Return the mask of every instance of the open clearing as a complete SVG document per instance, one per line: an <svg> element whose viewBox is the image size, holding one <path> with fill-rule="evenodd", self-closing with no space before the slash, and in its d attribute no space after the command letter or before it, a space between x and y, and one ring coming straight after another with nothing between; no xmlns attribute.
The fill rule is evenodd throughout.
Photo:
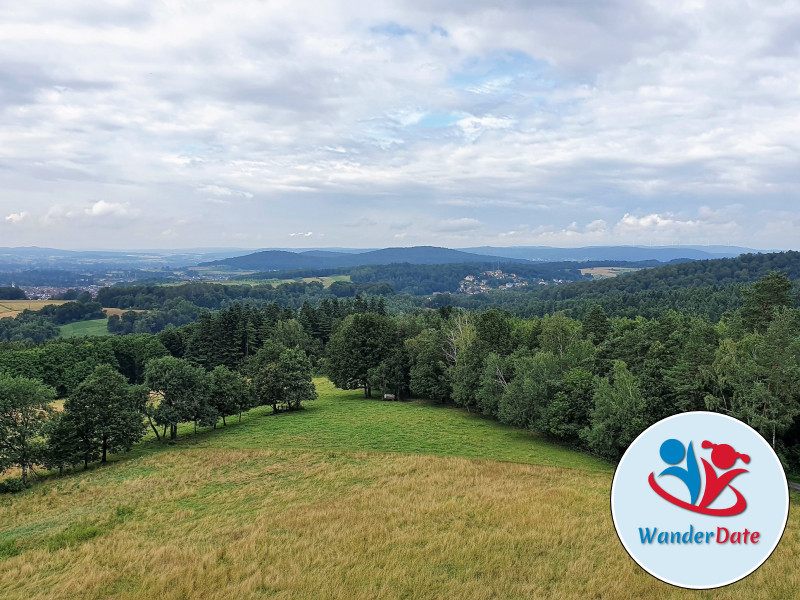
<svg viewBox="0 0 800 600"><path fill-rule="evenodd" d="M580 269L581 274L584 275L589 274L595 279L612 278L622 274L635 272L642 269L638 268L616 267L594 267L592 268L588 268Z"/></svg>
<svg viewBox="0 0 800 600"><path fill-rule="evenodd" d="M635 272L642 269L638 268L619 267L595 267L580 269L581 275L591 275L594 279L612 278L622 274Z"/></svg>
<svg viewBox="0 0 800 600"><path fill-rule="evenodd" d="M76 322L60 326L61 333L61 337L68 338L74 338L96 336L105 336L110 335L107 326L108 320L106 318Z"/></svg>
<svg viewBox="0 0 800 600"><path fill-rule="evenodd" d="M0 300L0 318L11 318L15 317L25 309L36 311L48 305L61 305L68 301L60 300Z"/></svg>
<svg viewBox="0 0 800 600"><path fill-rule="evenodd" d="M187 425L175 447L147 440L130 455L104 467L48 479L20 495L0 496L0 588L4 599L87 598L239 599L244 598L449 598L462 600L492 598L791 598L800 583L795 557L800 549L798 515L793 510L782 542L768 563L744 581L717 591L695 592L673 588L646 575L629 558L613 533L608 502L612 468L607 464L465 412L417 402L397 403L361 399L361 391L337 391L325 380L316 380L321 398L299 413L271 416L262 408L221 431L193 434Z"/></svg>

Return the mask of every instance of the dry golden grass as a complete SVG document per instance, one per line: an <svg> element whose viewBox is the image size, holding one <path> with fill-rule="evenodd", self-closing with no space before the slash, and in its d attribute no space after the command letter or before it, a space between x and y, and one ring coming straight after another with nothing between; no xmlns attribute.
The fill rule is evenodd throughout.
<svg viewBox="0 0 800 600"><path fill-rule="evenodd" d="M564 469L450 457L304 453L290 451L186 449L115 464L109 468L54 481L0 506L4 538L15 535L21 554L0 561L0 588L4 599L95 598L231 599L246 598L457 598L461 600L491 598L790 598L800 582L795 567L799 527L795 516L776 555L761 569L742 582L716 592L685 592L657 582L633 564L616 539L608 512L608 475ZM70 531L87 532L72 541Z"/></svg>
<svg viewBox="0 0 800 600"><path fill-rule="evenodd" d="M629 559L614 533L609 512L610 469L546 466L460 457L341 450L337 437L321 437L313 449L292 446L292 439L271 434L305 418L309 429L326 430L325 418L338 404L322 402L316 412L276 417L254 416L240 426L205 436L185 436L178 445L116 462L101 468L46 480L20 495L0 497L0 597L4 599L136 598L232 600L256 598L408 599L563 598L793 598L800 582L794 559L800 550L799 519L792 513L783 541L767 564L745 580L718 591L692 592L669 587L646 574ZM360 435L375 445L390 443L361 422ZM451 418L461 428L461 413L440 409L444 429ZM384 402L360 402L383 415ZM407 404L396 413L408 415L423 408ZM512 453L516 440L508 438L505 453ZM487 444L499 438L485 428ZM418 435L431 435L420 426Z"/></svg>
<svg viewBox="0 0 800 600"><path fill-rule="evenodd" d="M60 305L66 303L66 301L52 300L0 300L0 318L11 318L15 317L25 309L36 311L48 305Z"/></svg>
<svg viewBox="0 0 800 600"><path fill-rule="evenodd" d="M588 274L593 276L596 279L616 277L621 274L633 272L640 270L639 268L611 267L596 267L592 268L588 268L580 269L581 274L584 275Z"/></svg>

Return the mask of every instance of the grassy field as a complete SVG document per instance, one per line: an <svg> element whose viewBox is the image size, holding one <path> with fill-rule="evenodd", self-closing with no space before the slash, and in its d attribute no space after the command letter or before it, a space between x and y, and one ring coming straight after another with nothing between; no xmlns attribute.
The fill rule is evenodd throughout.
<svg viewBox="0 0 800 600"><path fill-rule="evenodd" d="M0 318L13 318L26 309L37 311L47 305L61 305L68 301L48 300L0 300Z"/></svg>
<svg viewBox="0 0 800 600"><path fill-rule="evenodd" d="M108 320L106 318L76 322L60 326L61 332L61 336L65 338L70 338L96 336L102 336L109 335L107 327Z"/></svg>
<svg viewBox="0 0 800 600"><path fill-rule="evenodd" d="M104 467L48 479L20 495L0 497L0 588L3 599L84 598L238 599L243 598L456 598L460 600L492 598L791 598L800 583L795 558L800 548L800 524L794 510L783 541L767 564L745 580L718 591L690 592L664 585L640 570L627 556L613 532L608 504L612 468L607 464L467 413L420 403L388 403L333 389L328 381L317 380L320 399L300 413L269 416L266 410L256 411L221 431L192 434L187 426L174 447L150 440L138 446L133 453Z"/></svg>
<svg viewBox="0 0 800 600"><path fill-rule="evenodd" d="M595 279L600 279L617 277L618 275L622 274L635 272L642 269L636 268L614 267L595 267L589 268L580 269L582 275L590 274Z"/></svg>

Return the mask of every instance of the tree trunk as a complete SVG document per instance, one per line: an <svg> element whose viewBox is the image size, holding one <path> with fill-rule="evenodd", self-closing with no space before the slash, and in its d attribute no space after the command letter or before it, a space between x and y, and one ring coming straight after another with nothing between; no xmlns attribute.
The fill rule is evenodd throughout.
<svg viewBox="0 0 800 600"><path fill-rule="evenodd" d="M195 419L194 422L194 432L196 435L197 431L197 419Z"/></svg>
<svg viewBox="0 0 800 600"><path fill-rule="evenodd" d="M152 421L152 420L148 415L148 421L156 436L157 440L161 441L161 438L157 430L157 429Z"/></svg>
<svg viewBox="0 0 800 600"><path fill-rule="evenodd" d="M28 478L28 467L27 462L23 460L21 465L22 471L22 481L24 486L27 486Z"/></svg>
<svg viewBox="0 0 800 600"><path fill-rule="evenodd" d="M108 444L106 439L103 439L102 444L102 454L101 463L106 463L107 461L107 446Z"/></svg>
<svg viewBox="0 0 800 600"><path fill-rule="evenodd" d="M177 425L173 424L174 425L170 425L170 439L174 441L177 437Z"/></svg>
<svg viewBox="0 0 800 600"><path fill-rule="evenodd" d="M226 418L224 414L222 415L223 425L224 426L226 426Z"/></svg>
<svg viewBox="0 0 800 600"><path fill-rule="evenodd" d="M239 423L241 423L242 415L242 411L240 411L239 414Z"/></svg>

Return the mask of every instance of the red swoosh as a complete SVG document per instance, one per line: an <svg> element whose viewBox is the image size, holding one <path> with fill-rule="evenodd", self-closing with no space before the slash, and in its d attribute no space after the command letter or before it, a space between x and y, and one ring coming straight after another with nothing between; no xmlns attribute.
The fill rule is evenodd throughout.
<svg viewBox="0 0 800 600"><path fill-rule="evenodd" d="M732 486L728 486L736 493L737 501L733 506L723 509L714 509L692 505L673 496L661 488L655 481L654 473L651 473L648 479L651 488L660 496L669 502L680 507L690 511L702 514L716 516L731 516L738 515L746 509L747 503L742 494Z"/></svg>

